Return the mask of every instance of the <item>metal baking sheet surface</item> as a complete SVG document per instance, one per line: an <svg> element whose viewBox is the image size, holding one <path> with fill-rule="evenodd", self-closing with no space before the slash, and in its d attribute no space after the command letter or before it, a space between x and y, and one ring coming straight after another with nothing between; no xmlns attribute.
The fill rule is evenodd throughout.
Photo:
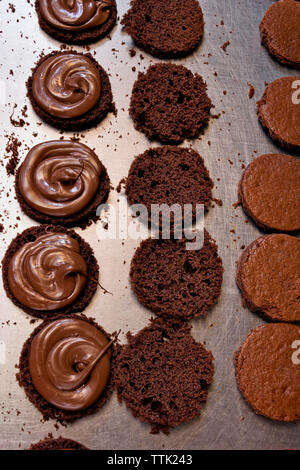
<svg viewBox="0 0 300 470"><path fill-rule="evenodd" d="M270 152L280 152L261 128L257 120L255 103L262 95L266 83L282 76L295 75L295 71L276 63L261 45L258 27L265 11L273 2L269 0L200 0L205 17L205 35L202 43L195 53L184 59L174 61L202 75L207 82L209 95L215 106L214 114L220 113L220 119L212 119L203 137L183 145L191 145L202 155L215 183L214 197L223 200L223 207L216 206L209 211L205 221L206 227L217 241L225 270L221 299L205 320L193 321L193 334L198 341L204 341L215 357L216 372L207 403L200 418L172 430L169 436L151 435L149 426L134 418L125 406L119 404L115 394L108 404L97 414L56 430L54 421L41 422L41 415L27 399L15 380L16 365L23 344L34 328L28 317L7 299L1 283L0 346L0 449L26 448L50 433L76 439L92 449L262 449L296 448L299 443L299 425L276 423L255 415L244 401L236 387L233 364L233 354L250 330L262 323L261 319L242 307L240 294L235 283L235 262L242 252L241 248L259 236L260 232L251 222L247 223L241 208L234 209L243 164L247 165L257 155ZM0 0L0 81L1 87L0 130L1 160L0 173L0 212L4 229L0 236L1 259L13 236L36 223L22 213L14 197L14 177L6 174L8 136L13 133L23 143L19 149L20 161L24 159L29 148L42 141L60 138L59 132L45 124L35 115L26 96L25 82L40 53L59 49L61 44L47 36L39 28L33 2ZM111 114L97 128L84 132L81 141L94 148L107 168L114 188L125 175L134 157L156 143L151 143L140 133L135 130L128 113L131 90L138 72L159 61L138 50L135 57L130 57L129 51L133 46L130 38L123 33L119 21L109 37L90 47L91 52L110 75L115 102L118 109L117 117ZM93 224L85 230L75 229L93 246L101 268L101 284L114 295L104 294L100 288L85 313L94 317L108 332L121 328L123 332L137 332L147 324L151 313L138 304L130 289L128 276L130 261L135 249L139 244L139 240L98 240L97 225ZM10 116L14 110L14 118L19 119L24 104L28 106L26 121L29 125L15 127L11 125ZM120 18L128 8L128 0L117 0ZM114 205L120 196L116 191L112 191L109 202ZM249 82L255 87L255 95L251 101L248 96ZM227 41L231 41L225 52L221 47ZM8 3L16 5L14 13ZM79 52L87 48L76 47ZM74 135L65 133L65 138Z"/></svg>

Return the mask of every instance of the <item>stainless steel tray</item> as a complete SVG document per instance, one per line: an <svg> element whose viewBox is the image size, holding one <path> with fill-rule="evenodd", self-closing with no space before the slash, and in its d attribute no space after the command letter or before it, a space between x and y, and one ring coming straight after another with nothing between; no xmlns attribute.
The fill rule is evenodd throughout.
<svg viewBox="0 0 300 470"><path fill-rule="evenodd" d="M256 118L255 101L260 98L265 87L264 82L296 73L276 63L261 45L258 28L260 21L271 0L201 0L206 22L204 42L194 54L185 59L177 61L200 73L208 83L209 94L215 106L215 113L221 113L220 119L213 120L202 139L190 143L204 158L215 183L214 197L222 199L224 206L212 208L206 218L206 227L218 242L225 269L224 281L220 301L205 320L198 320L193 323L193 334L197 340L204 341L214 354L216 371L214 383L210 391L209 398L201 417L172 431L169 436L149 434L149 427L133 417L126 407L119 404L115 395L98 414L57 430L53 421L42 423L40 413L32 406L18 386L15 377L15 367L23 344L35 326L30 323L30 319L7 299L1 283L0 339L6 346L5 364L0 364L0 449L25 448L50 433L76 439L92 449L163 449L243 449L263 449L296 448L299 442L299 425L276 423L255 415L240 396L236 386L232 360L234 352L251 329L263 322L241 306L241 298L235 283L235 263L241 252L241 245L247 245L261 234L251 222L247 223L241 208L234 209L233 204L237 199L237 187L243 164L248 164L256 155L279 150L261 128ZM38 125L39 119L33 112L26 96L25 82L35 61L42 50L46 53L60 48L60 43L51 39L39 29L34 7L26 2L13 2L17 12L12 13L8 0L2 0L0 20L0 78L1 90L6 87L6 102L0 107L1 141L1 153L4 164L0 166L1 213L5 230L0 234L1 258L12 238L35 223L21 213L14 196L14 177L7 177L4 158L7 136L13 132L23 142L20 152L21 160L25 157L27 149L41 141L58 138L59 133L45 124ZM138 71L157 61L143 52L143 61L139 53L132 59L128 50L134 45L118 24L108 38L90 47L91 51L110 74L115 102L119 111L117 117L111 115L96 129L85 132L82 141L95 149L108 169L114 187L126 175L133 158L151 145L146 138L135 130L127 112L132 86ZM136 332L147 324L151 313L139 305L130 289L128 275L130 261L139 240L98 241L95 224L84 231L77 230L94 248L101 267L101 282L113 295L105 294L99 289L86 313L95 317L107 331L119 330ZM27 103L29 126L18 128L10 126L10 117L15 102L15 117L20 116L22 107ZM123 15L128 6L128 0L118 0L119 16ZM255 87L255 97L250 101L248 97L249 82ZM115 202L120 196L113 190L109 202ZM226 53L221 47L227 40L231 41Z"/></svg>

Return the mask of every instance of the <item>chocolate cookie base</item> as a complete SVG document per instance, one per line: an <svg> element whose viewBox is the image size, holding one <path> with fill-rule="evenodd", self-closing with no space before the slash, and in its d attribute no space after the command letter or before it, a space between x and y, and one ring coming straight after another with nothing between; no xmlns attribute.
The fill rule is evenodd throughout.
<svg viewBox="0 0 300 470"><path fill-rule="evenodd" d="M237 262L236 278L236 282L239 289L242 297L243 305L248 307L250 311L260 316L263 320L274 323L281 322L291 322L300 321L300 319L288 319L287 317L283 318L278 318L273 315L267 311L262 307L257 306L252 300L250 295L248 295L243 285L242 278L242 265L246 262L248 257L251 252L260 242L262 237L260 237L253 241L244 251Z"/></svg>
<svg viewBox="0 0 300 470"><path fill-rule="evenodd" d="M204 22L202 10L197 0L187 0L183 2L180 0L170 0L164 4L160 4L155 0L133 0L128 11L124 16L121 23L124 27L123 29L131 36L136 45L152 55L161 58L177 58L187 55L197 48L202 39L204 31ZM167 7L167 11L163 10Z"/></svg>
<svg viewBox="0 0 300 470"><path fill-rule="evenodd" d="M223 272L222 260L218 255L218 249L216 244L205 229L203 247L199 250L186 250L187 239L175 240L159 240L149 239L142 242L136 251L131 262L130 277L132 289L141 304L159 316L176 321L187 321L200 316L205 317L212 306L216 303L221 291Z"/></svg>
<svg viewBox="0 0 300 470"><path fill-rule="evenodd" d="M276 134L276 129L273 129L268 126L264 119L261 109L262 106L266 105L266 91L265 91L262 97L257 103L257 112L258 118L263 128L273 141L278 144L281 148L297 152L297 153L300 152L300 143L299 145L295 145L291 144L284 139L277 133Z"/></svg>
<svg viewBox="0 0 300 470"><path fill-rule="evenodd" d="M134 84L130 104L130 114L137 130L142 132L151 140L157 140L166 144L178 144L187 139L198 137L209 121L212 104L207 94L207 87L201 76L193 73L184 66L166 63L151 65L146 72L138 74L138 78Z"/></svg>
<svg viewBox="0 0 300 470"><path fill-rule="evenodd" d="M213 356L202 344L196 342L190 333L191 325L183 324L169 323L157 318L134 336L127 334L128 343L121 347L116 368L116 386L120 400L124 400L126 405L135 417L150 424L152 434L161 431L168 433L170 429L194 418L200 415L203 405L207 399L209 386L212 382L214 373Z"/></svg>
<svg viewBox="0 0 300 470"><path fill-rule="evenodd" d="M236 383L241 394L247 404L256 414L275 421L288 422L296 422L300 420L300 409L294 400L290 398L290 409L288 413L285 411L284 415L279 414L277 401L282 402L280 395L280 391L284 400L287 396L286 389L289 389L290 396L296 395L296 389L293 395L286 383L286 376L283 383L275 384L278 379L278 370L287 370L287 363L284 368L281 364L275 363L272 385L273 399L270 399L270 389L266 392L261 386L257 386L255 396L252 397L246 396L247 388L247 384L253 383L253 373L249 370L249 376L246 381L244 376L243 385L240 376L241 370L245 365L245 360L247 360L247 367L249 368L249 355L242 354L243 347L247 341L251 341L251 336L263 331L264 329L273 327L283 329L282 334L287 335L291 333L290 328L295 328L295 340L297 336L297 326L284 323L277 324L262 325L251 331L239 349L234 354L233 360L235 371ZM259 368L264 367L264 356L267 360L274 356L279 355L281 351L282 343L274 347L274 341L278 340L278 336L273 335L259 343L257 337L252 349L255 349L255 354L251 357L255 359L255 355L260 358ZM294 339L287 340L290 346ZM294 367L290 359L291 370ZM269 371L270 364L266 367ZM285 331L285 327L290 330Z"/></svg>
<svg viewBox="0 0 300 470"><path fill-rule="evenodd" d="M84 210L71 216L59 217L50 216L37 211L28 204L21 194L18 183L19 174L20 168L17 170L15 182L15 188L17 199L23 212L32 219L42 224L59 225L66 227L72 227L77 226L84 229L88 225L90 221L96 222L99 218L96 214L98 206L106 202L110 191L110 180L106 168L102 165L103 174L101 176L101 181L96 194L88 206L84 208Z"/></svg>
<svg viewBox="0 0 300 470"><path fill-rule="evenodd" d="M34 110L41 119L48 124L63 131L75 131L84 130L98 125L106 116L110 112L115 112L115 104L114 106L110 82L109 78L106 72L94 58L91 54L82 54L73 50L71 51L55 51L41 58L37 63L33 71L32 75L27 81L27 95L30 100ZM32 89L33 77L38 67L46 60L50 57L58 55L69 54L70 52L73 54L82 55L88 57L98 69L101 81L101 92L100 97L96 105L86 113L75 118L65 119L55 116L47 112L38 105L33 95Z"/></svg>
<svg viewBox="0 0 300 470"><path fill-rule="evenodd" d="M38 450L42 451L61 450L90 450L83 445L71 439L65 438L61 436L55 439L53 438L46 438L34 444L31 444L30 448L27 450Z"/></svg>
<svg viewBox="0 0 300 470"><path fill-rule="evenodd" d="M71 422L80 418L96 413L109 400L114 388L115 361L117 348L113 345L111 350L112 352L110 379L99 399L91 406L85 410L75 411L69 411L60 409L54 406L43 398L35 388L33 384L29 366L30 348L34 337L40 330L51 322L51 320L46 320L36 328L23 346L19 362L19 371L16 375L19 384L24 390L29 400L42 414L45 420L54 419L62 423L67 422ZM94 326L110 341L111 338L94 320L83 315L76 315L72 314L64 317L78 319L88 322ZM62 318L62 315L51 319L56 320Z"/></svg>
<svg viewBox="0 0 300 470"><path fill-rule="evenodd" d="M64 227L51 225L43 225L27 229L16 237L9 246L4 256L2 263L2 273L4 289L7 295L15 305L33 317L45 319L60 316L65 316L69 314L82 311L88 306L98 287L99 271L99 267L93 251L89 244L85 241L73 230L68 230ZM49 233L65 233L70 235L79 243L80 253L86 262L88 275L87 281L84 290L78 299L72 304L61 310L53 311L37 311L23 305L15 298L11 291L8 281L8 269L11 258L17 251L27 243L36 239L36 237Z"/></svg>
<svg viewBox="0 0 300 470"><path fill-rule="evenodd" d="M244 251L236 263L237 267L236 274L236 282L241 294L242 298L243 306L249 308L249 310L258 315L264 320L270 322L276 322L280 321L271 317L252 302L251 298L248 296L243 288L241 277L241 268L243 264L247 259L249 252L253 248L257 245L257 240L254 240Z"/></svg>
<svg viewBox="0 0 300 470"><path fill-rule="evenodd" d="M245 170L239 183L238 192L239 200L241 203L245 214L252 219L255 224L266 233L283 233L281 232L290 233L298 232L300 229L300 220L297 213L295 201L293 208L287 208L287 205L282 205L284 211L290 210L293 217L292 216L293 223L289 222L277 208L276 216L277 214L277 219L273 218L273 223L263 223L261 220L266 212L269 211L270 198L268 198L268 202L264 213L261 209L264 200L261 197L261 203L258 210L255 211L252 201L252 207L248 206L244 193L244 185L248 184L244 181L251 172L251 166L256 160L268 155L268 154L257 157ZM286 155L273 154L273 158L284 158L291 163L296 158ZM279 192L272 194L274 201L282 200L283 194ZM288 182L282 181L283 185ZM266 169L271 171L271 167ZM280 178L279 172L277 170L278 176ZM253 191L255 191L255 187L253 185ZM275 214L274 209L271 214ZM278 166L279 169L280 162ZM300 182L299 187L300 189Z"/></svg>
<svg viewBox="0 0 300 470"><path fill-rule="evenodd" d="M65 30L65 31L56 28L46 21L44 17L41 15L40 8L40 4L39 0L35 0L35 6L38 17L39 24L42 30L55 39L64 43L71 44L81 45L88 44L95 42L104 37L109 33L114 26L116 22L117 16L117 8L115 3L110 9L111 14L108 20L102 25L98 27L93 28L86 31L80 31L74 32Z"/></svg>
<svg viewBox="0 0 300 470"><path fill-rule="evenodd" d="M272 57L282 64L288 67L296 69L300 69L300 62L295 62L291 61L287 58L282 55L274 48L273 47L269 37L268 31L265 27L264 23L262 22L260 26L260 29L261 41L264 46L268 51Z"/></svg>
<svg viewBox="0 0 300 470"><path fill-rule="evenodd" d="M300 53L299 56L299 60L291 60L288 56L289 53L285 44L280 43L280 38L282 35L278 31L283 27L288 34L285 41L292 38L290 32L292 31L289 19L289 16L292 15L292 5L288 6L283 4L281 6L278 1L271 5L266 12L263 19L260 24L259 30L260 28L261 41L268 51L277 61L286 66L291 67L296 69L300 69ZM293 11L294 20L295 22L296 8L296 2L295 5L295 11ZM277 16L275 23L273 19ZM276 10L277 14L275 17L275 11ZM276 38L276 33L277 31L278 35ZM269 26L266 24L269 23Z"/></svg>

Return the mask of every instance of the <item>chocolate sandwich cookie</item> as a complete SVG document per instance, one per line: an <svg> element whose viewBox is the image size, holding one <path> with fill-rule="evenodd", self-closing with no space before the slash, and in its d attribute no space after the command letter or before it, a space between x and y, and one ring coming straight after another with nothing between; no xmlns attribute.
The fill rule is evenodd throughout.
<svg viewBox="0 0 300 470"><path fill-rule="evenodd" d="M159 316L184 321L201 316L206 316L208 311L216 302L220 294L223 275L222 261L218 254L218 249L216 244L205 229L202 249L187 250L187 239L173 240L149 239L142 242L132 259L130 272L131 286L141 304Z"/></svg>
<svg viewBox="0 0 300 470"><path fill-rule="evenodd" d="M300 77L284 77L276 80L268 85L261 99L257 103L257 109L258 117L263 127L267 129L272 139L282 147L287 149L300 151L300 128L299 124L300 120Z"/></svg>
<svg viewBox="0 0 300 470"><path fill-rule="evenodd" d="M81 45L94 42L108 34L116 23L117 13L116 0L91 0L87 1L83 0L36 0L35 7L38 15L39 25L44 31L55 39L65 43Z"/></svg>
<svg viewBox="0 0 300 470"><path fill-rule="evenodd" d="M66 227L70 226L87 224L90 219L96 219L97 207L107 199L110 189L110 181L106 169L100 161L94 151L79 142L59 140L39 144L32 148L17 172L15 186L17 198L23 211L31 218L41 223L62 225Z"/></svg>
<svg viewBox="0 0 300 470"><path fill-rule="evenodd" d="M259 313L266 319L272 321L276 321L291 322L300 321L300 239L284 234L273 234L261 237L251 243L243 253L238 262L236 279L244 301L251 311Z"/></svg>
<svg viewBox="0 0 300 470"><path fill-rule="evenodd" d="M239 194L244 210L254 221L257 225L265 230L274 230L286 232L290 232L300 230L300 162L295 158L287 155L277 154L268 154L255 158L252 162L246 169L241 179L239 186Z"/></svg>
<svg viewBox="0 0 300 470"><path fill-rule="evenodd" d="M124 16L121 23L124 25L124 29L132 38L136 45L153 55L161 58L174 57L185 55L195 49L202 39L204 31L204 23L203 14L200 6L198 0L170 0L167 2L163 0L132 0L129 11Z"/></svg>
<svg viewBox="0 0 300 470"><path fill-rule="evenodd" d="M97 289L99 274L99 267L92 248L78 235L72 230L68 230L61 226L42 225L27 229L14 239L7 250L2 263L2 270L3 282L6 293L13 303L27 313L38 318L44 318L68 314L75 312L83 311L90 302Z"/></svg>
<svg viewBox="0 0 300 470"><path fill-rule="evenodd" d="M27 82L28 96L35 111L44 122L64 131L77 131L95 126L104 119L108 112L114 110L110 81L106 72L90 54L84 54L73 51L66 51L62 52L53 52L41 58L34 69L32 75Z"/></svg>
<svg viewBox="0 0 300 470"><path fill-rule="evenodd" d="M280 0L273 3L268 9L260 25L260 30L262 43L277 60L285 65L300 69L300 5L299 0Z"/></svg>
<svg viewBox="0 0 300 470"><path fill-rule="evenodd" d="M238 386L245 399L255 412L273 420L291 422L300 420L300 371L298 350L300 342L300 329L297 325L284 324L275 324L263 325L253 330L248 336L235 356L236 377Z"/></svg>
<svg viewBox="0 0 300 470"><path fill-rule="evenodd" d="M167 63L151 65L146 72L138 74L138 79L134 84L131 98L130 113L136 129L146 134L149 139L160 141L167 144L179 144L187 138L194 138L198 136L208 122L212 105L211 101L207 94L207 87L202 77L196 73L194 74L184 66Z"/></svg>
<svg viewBox="0 0 300 470"><path fill-rule="evenodd" d="M188 421L200 415L203 405L207 399L209 386L212 382L214 373L213 356L203 345L195 341L190 332L192 326L171 324L157 319L134 336L127 334L128 344L123 346L118 357L116 369L116 385L119 397L132 412L134 416L150 424L154 433L161 431L168 433L169 429Z"/></svg>
<svg viewBox="0 0 300 470"><path fill-rule="evenodd" d="M46 451L53 450L57 451L64 450L88 450L86 447L79 443L71 439L61 437L55 439L53 438L46 438L34 444L31 444L30 448L27 450L35 450Z"/></svg>
<svg viewBox="0 0 300 470"><path fill-rule="evenodd" d="M164 146L162 147L152 148L135 158L130 168L126 184L126 195L130 205L138 204L142 204L147 208L148 214L148 221L151 222L151 213L152 205L157 204L166 204L170 207L176 204L181 206L181 211L180 224L184 215L184 205L192 205L192 220L195 221L197 205L202 205L207 209L212 197L212 192L213 184L208 171L201 156L194 150L186 148L180 148L173 146Z"/></svg>
<svg viewBox="0 0 300 470"><path fill-rule="evenodd" d="M74 420L95 413L105 404L112 394L113 388L114 351L113 341L107 333L97 324L93 320L81 315L72 314L67 317L54 318L52 321L46 320L35 329L23 347L20 357L17 379L29 399L42 414L45 419L56 419L61 422Z"/></svg>

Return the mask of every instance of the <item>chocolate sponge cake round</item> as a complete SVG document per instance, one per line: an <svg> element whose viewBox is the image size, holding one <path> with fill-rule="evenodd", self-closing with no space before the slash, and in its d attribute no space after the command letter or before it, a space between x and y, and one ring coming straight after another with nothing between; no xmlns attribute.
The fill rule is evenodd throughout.
<svg viewBox="0 0 300 470"><path fill-rule="evenodd" d="M245 170L242 176L239 186L239 194L244 210L254 221L257 225L265 230L274 230L284 232L291 232L300 230L300 162L295 158L287 155L277 154L265 154L254 159Z"/></svg>
<svg viewBox="0 0 300 470"><path fill-rule="evenodd" d="M16 236L8 248L2 262L2 272L4 288L7 295L15 305L27 313L38 318L46 318L83 311L90 302L98 287L99 267L93 251L89 244L73 231L60 226L46 225L42 225L28 229Z"/></svg>
<svg viewBox="0 0 300 470"><path fill-rule="evenodd" d="M89 0L88 2L80 0L63 1L49 0L36 0L35 5L40 27L48 34L54 38L64 43L81 45L95 42L108 34L116 23L117 13L116 0Z"/></svg>
<svg viewBox="0 0 300 470"><path fill-rule="evenodd" d="M257 413L273 420L289 422L294 422L300 420L300 373L299 360L300 328L295 325L282 323L276 324L261 325L250 333L235 356L236 379L239 388L246 401L253 409Z"/></svg>
<svg viewBox="0 0 300 470"><path fill-rule="evenodd" d="M270 321L293 322L300 321L300 239L286 234L271 234L259 238L249 245L243 253L238 262L236 279L244 301L251 311L259 313L266 319Z"/></svg>
<svg viewBox="0 0 300 470"><path fill-rule="evenodd" d="M61 422L70 422L88 415L94 414L105 404L112 394L115 354L112 338L97 324L93 320L82 315L72 315L65 317L58 317L45 321L36 328L23 346L19 362L19 371L17 375L17 380L31 402L42 414L45 419L55 419Z"/></svg>
<svg viewBox="0 0 300 470"><path fill-rule="evenodd" d="M96 220L98 206L107 199L110 189L110 181L106 169L92 149L79 142L60 140L40 143L32 148L19 168L16 175L15 187L17 198L24 213L33 219L41 223L62 225L68 227L79 225L83 226L91 220Z"/></svg>
<svg viewBox="0 0 300 470"><path fill-rule="evenodd" d="M272 139L283 148L296 151L300 151L300 128L299 124L300 120L300 78L295 76L293 77L283 77L274 81L267 86L262 97L257 103L257 111L259 120L264 128L268 131Z"/></svg>
<svg viewBox="0 0 300 470"><path fill-rule="evenodd" d="M93 127L100 123L110 111L114 111L110 81L108 75L91 54L84 54L73 51L55 51L41 58L38 62L27 82L27 93L34 110L45 123L64 131L77 131Z"/></svg>
<svg viewBox="0 0 300 470"><path fill-rule="evenodd" d="M148 221L151 222L151 211L154 205L166 204L171 208L174 204L181 206L181 211L180 222L182 222L186 205L192 205L192 218L194 222L197 214L197 205L200 205L207 209L212 199L212 192L213 184L203 159L196 151L188 148L181 148L174 146L163 146L161 147L151 148L135 158L130 168L126 182L126 195L130 205L142 204L146 207L148 214Z"/></svg>
<svg viewBox="0 0 300 470"><path fill-rule="evenodd" d="M194 418L200 415L203 405L207 400L209 388L212 382L214 373L213 356L203 345L197 342L190 334L191 326L170 324L157 319L134 336L127 334L128 343L121 348L116 367L116 385L119 397L132 412L134 416L150 424L154 433L161 431L168 433L170 429Z"/></svg>
<svg viewBox="0 0 300 470"><path fill-rule="evenodd" d="M179 144L185 140L198 137L209 121L212 104L207 94L207 87L202 77L198 73L193 74L190 70L183 66L169 63L163 63L150 66L145 73L139 73L132 92L130 107L130 114L134 122L136 129L146 134L149 139L168 144Z"/></svg>
<svg viewBox="0 0 300 470"><path fill-rule="evenodd" d="M280 0L275 2L268 8L260 25L261 41L268 50L277 60L285 65L298 69L300 69L300 4L298 0Z"/></svg>
<svg viewBox="0 0 300 470"><path fill-rule="evenodd" d="M187 250L187 239L173 240L149 239L142 242L132 259L130 272L131 286L140 303L161 317L175 319L179 321L186 321L199 316L206 316L209 310L216 302L220 294L223 275L222 261L218 254L218 247L205 229L202 249Z"/></svg>
<svg viewBox="0 0 300 470"><path fill-rule="evenodd" d="M64 450L88 450L86 447L74 440L60 436L61 437L55 438L46 438L36 443L32 444L28 450L35 450L46 451L53 450L57 451Z"/></svg>
<svg viewBox="0 0 300 470"><path fill-rule="evenodd" d="M151 54L160 58L168 58L177 57L191 53L201 41L204 31L204 23L203 14L200 6L198 0L168 0L167 2L163 0L132 0L130 8L123 18L121 24L124 24L124 29L132 38L135 44Z"/></svg>

